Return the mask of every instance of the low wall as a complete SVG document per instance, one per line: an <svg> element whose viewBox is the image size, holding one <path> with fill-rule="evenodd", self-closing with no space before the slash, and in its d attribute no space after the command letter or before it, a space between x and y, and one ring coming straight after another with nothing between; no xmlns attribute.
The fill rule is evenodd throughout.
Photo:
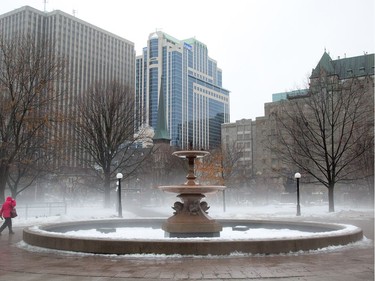
<svg viewBox="0 0 375 281"><path fill-rule="evenodd" d="M236 252L240 253L261 254L274 254L314 250L330 246L344 245L361 240L363 236L362 230L359 228L336 235L329 232L345 228L342 226L333 224L294 222L266 221L236 220L218 220L224 227L229 226L233 227L237 225L262 228L286 228L312 232L327 232L327 235L323 237L308 237L300 238L240 240L216 239L192 239L170 240L166 239L152 240L109 239L97 238L76 238L64 236L63 232L78 229L83 229L119 227L142 227L149 226L159 228L165 220L146 219L124 220L100 220L64 223L41 226L39 230L32 227L25 228L23 232L23 239L27 244L40 247L59 250L78 252L102 254L165 254L169 255L173 254L190 255L228 255ZM49 233L47 232L61 232L61 234Z"/></svg>

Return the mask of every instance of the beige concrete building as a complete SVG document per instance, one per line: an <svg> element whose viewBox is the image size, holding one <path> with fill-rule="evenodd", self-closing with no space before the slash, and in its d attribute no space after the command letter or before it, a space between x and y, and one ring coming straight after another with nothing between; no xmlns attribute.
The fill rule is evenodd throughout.
<svg viewBox="0 0 375 281"><path fill-rule="evenodd" d="M229 154L233 157L236 157L235 168L239 170L236 174L237 182L238 185L247 185L248 181L253 177L254 173L254 164L253 145L255 129L255 122L250 119L244 119L236 121L235 123L227 123L222 125L222 148Z"/></svg>
<svg viewBox="0 0 375 281"><path fill-rule="evenodd" d="M255 121L249 120L239 120L233 123L222 125L222 146L224 150L229 144L234 143L237 148L244 148L243 153L243 157L239 159L236 168L243 169L242 173L247 173L251 175L247 182L242 184L252 189L264 189L268 192L279 194L283 193L288 187L288 177L289 179L289 184L295 172L298 172L298 168L289 163L284 162L277 153L273 151L272 147L277 147L277 126L275 120L270 116L275 113L284 114L281 110L290 110L287 105L293 101L304 103L313 90L312 88L322 73L337 80L341 86L354 77L361 85L357 88L362 89L368 101L367 105L370 109L366 118L360 122L365 122L368 128L367 132L370 138L373 137L374 121L374 54L366 54L356 57L332 60L328 54L324 53L320 61L316 67L312 72L310 79L310 89L306 89L299 91L292 91L290 95L287 93L278 94L277 101L264 104L264 116L257 117ZM373 171L369 177L373 180Z"/></svg>
<svg viewBox="0 0 375 281"><path fill-rule="evenodd" d="M93 83L115 80L131 89L135 87L135 54L134 43L66 13L58 10L50 12L43 12L28 6L11 11L0 16L0 32L4 37L9 39L16 35L29 35L34 37L38 40L46 40L53 42L56 54L65 58L67 63L63 77L65 81L55 81L56 92L64 93L64 99L59 100L58 108L71 115L73 108L70 104L75 104L78 97L84 94ZM66 147L64 151L64 163L59 163L59 166L76 167L82 166L76 151L71 147ZM71 140L74 133L72 129L62 123L58 129L57 135Z"/></svg>

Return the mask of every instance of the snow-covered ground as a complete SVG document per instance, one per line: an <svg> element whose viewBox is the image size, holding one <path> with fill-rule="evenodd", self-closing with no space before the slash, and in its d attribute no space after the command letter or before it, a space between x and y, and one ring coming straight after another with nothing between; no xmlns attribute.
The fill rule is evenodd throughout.
<svg viewBox="0 0 375 281"><path fill-rule="evenodd" d="M345 206L335 206L335 212L329 213L327 205L315 205L305 206L301 205L301 217L296 216L296 204L273 203L272 204L257 206L227 206L224 211L223 206L213 206L208 210L209 214L212 218L223 219L257 219L280 220L300 220L304 221L325 220L335 221L339 222L344 219L365 220L374 220L374 208L356 208ZM85 206L67 206L66 213L50 216L41 215L43 216L25 217L19 210L19 216L13 220L14 227L21 227L51 223L92 219L96 219L117 218L117 212L114 208L104 208L98 205L87 205ZM172 215L173 211L171 207L146 206L141 208L137 207L128 208L124 205L123 212L123 218L156 218L166 218ZM21 210L21 205L18 209Z"/></svg>

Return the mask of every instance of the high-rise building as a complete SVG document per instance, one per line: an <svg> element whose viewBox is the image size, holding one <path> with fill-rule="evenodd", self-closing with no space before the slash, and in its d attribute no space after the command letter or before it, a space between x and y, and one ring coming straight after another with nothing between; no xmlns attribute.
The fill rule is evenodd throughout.
<svg viewBox="0 0 375 281"><path fill-rule="evenodd" d="M64 98L59 101L58 108L64 107L66 114L71 114L72 108L69 104L74 104L77 98L82 95L96 82L102 82L115 80L133 90L135 78L135 54L134 43L113 34L61 11L43 12L28 6L25 6L0 16L0 33L8 39L16 35L31 35L37 40L48 40L54 44L54 49L57 55L65 57L67 65L64 75L64 81L55 81L55 87L59 88L59 92L64 92ZM64 162L59 164L71 167L81 166L74 147L66 147ZM62 125L57 130L59 135L68 137L75 133L68 126Z"/></svg>
<svg viewBox="0 0 375 281"><path fill-rule="evenodd" d="M165 117L169 134L170 145L187 149L191 143L194 148L207 149L219 146L221 142L221 124L229 121L230 114L229 109L229 91L222 87L222 71L217 66L217 62L208 56L208 50L206 45L195 39L179 40L161 31L157 31L149 35L147 47L143 49L143 53L136 58L136 127L148 125L156 129L158 121L158 106L161 93L164 98Z"/></svg>

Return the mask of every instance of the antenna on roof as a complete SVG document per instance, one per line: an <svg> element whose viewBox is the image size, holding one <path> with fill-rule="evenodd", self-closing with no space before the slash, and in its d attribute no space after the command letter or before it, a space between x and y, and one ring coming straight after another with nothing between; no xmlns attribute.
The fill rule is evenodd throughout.
<svg viewBox="0 0 375 281"><path fill-rule="evenodd" d="M43 0L44 4L44 12L46 12L46 5L48 1L47 0Z"/></svg>
<svg viewBox="0 0 375 281"><path fill-rule="evenodd" d="M72 12L73 16L76 17L77 11L78 10L73 9Z"/></svg>

